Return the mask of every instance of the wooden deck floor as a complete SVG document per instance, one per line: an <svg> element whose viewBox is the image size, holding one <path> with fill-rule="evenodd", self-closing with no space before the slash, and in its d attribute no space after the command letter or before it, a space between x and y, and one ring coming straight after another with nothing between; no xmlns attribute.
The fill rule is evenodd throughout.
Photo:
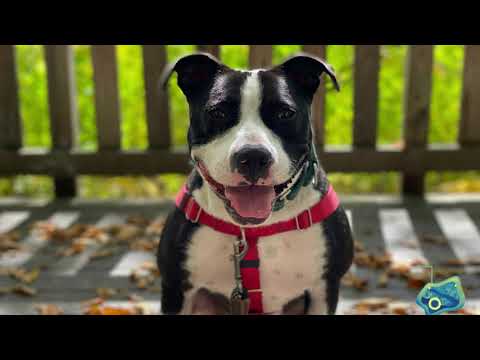
<svg viewBox="0 0 480 360"><path fill-rule="evenodd" d="M159 278L148 290L140 290L131 280L129 276L133 270L146 261L154 261L154 253L149 251L130 250L128 246L119 246L113 255L97 259L91 259L94 253L102 249L101 245L93 244L77 255L63 257L55 255L57 245L32 235L29 227L37 221L48 221L65 228L74 223L86 223L100 226L123 223L131 215L140 215L149 219L161 218L173 206L171 202L136 201L108 202L92 202L77 200L70 202L35 202L12 199L0 199L0 234L15 230L22 236L20 242L25 245L24 251L8 252L0 255L0 289L10 289L19 282L7 275L1 275L1 270L10 267L41 268L38 279L29 285L37 290L37 294L31 298L6 291L0 292L0 314L36 314L35 304L58 304L69 314L81 314L81 302L94 298L98 288L115 288L119 291L106 302L116 306L129 306L128 294L139 294L154 314L160 310ZM471 260L480 261L480 196L433 195L424 200L377 196L353 197L341 196L350 218L356 240L364 245L367 251L380 254L388 252L395 263L418 259L439 268L446 263L465 262ZM375 270L353 265L351 272L362 279L368 280L368 285L363 291L346 285L342 287L338 313L348 313L351 307L360 300L373 297L386 297L413 305L418 289L409 288L403 279L391 278L386 287L378 287L378 279L383 270ZM473 261L469 266L456 266L466 292L467 308L480 309L480 267ZM432 239L446 239L445 243L435 244Z"/></svg>

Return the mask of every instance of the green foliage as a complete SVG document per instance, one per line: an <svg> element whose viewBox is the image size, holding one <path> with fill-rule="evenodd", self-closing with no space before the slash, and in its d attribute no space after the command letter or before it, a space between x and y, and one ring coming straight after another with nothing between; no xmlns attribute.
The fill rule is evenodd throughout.
<svg viewBox="0 0 480 360"><path fill-rule="evenodd" d="M458 122L460 110L461 81L463 66L463 46L435 46L435 60L434 65L429 143L454 143L458 134ZM22 124L24 129L24 146L50 148L47 83L43 47L35 45L19 45L17 52ZM136 45L122 45L117 47L121 112L122 148L127 149L145 149L147 145L147 133L142 55L141 47ZM402 144L402 129L406 46L389 45L381 47L381 68L379 85L378 144ZM352 140L353 98L353 46L333 45L327 48L327 60L336 70L341 86L341 93L336 93L327 77L326 118L326 143L335 145L350 144ZM98 198L138 196L155 197L174 194L186 177L179 175L171 174L152 177L103 177L83 176L79 178L81 196ZM95 123L94 88L90 46L76 45L74 49L75 70L79 120L77 146L84 151L95 151L97 147L97 133ZM331 174L330 178L340 192L398 192L400 176L395 173L376 174ZM52 181L48 177L28 176L19 176L0 179L0 195L52 196ZM433 191L479 191L480 177L477 171L464 173L428 173L427 188ZM174 145L185 145L188 122L188 107L173 75L169 87L171 98L171 136ZM227 45L221 47L221 58L229 66L244 69L248 68L248 45ZM302 49L297 45L275 45L273 51L273 62L277 63ZM181 56L195 51L195 46L191 45L168 46L168 60L172 61Z"/></svg>

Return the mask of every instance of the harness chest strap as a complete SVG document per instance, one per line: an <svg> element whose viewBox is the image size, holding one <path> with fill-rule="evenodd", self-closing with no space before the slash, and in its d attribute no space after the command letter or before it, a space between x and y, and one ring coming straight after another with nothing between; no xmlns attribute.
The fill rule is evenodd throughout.
<svg viewBox="0 0 480 360"><path fill-rule="evenodd" d="M326 194L318 203L291 219L264 226L252 227L243 227L246 240L248 244L248 250L240 265L243 285L248 291L250 302L250 308L249 313L254 314L263 314L263 308L259 268L260 260L257 246L259 237L263 237L294 230L303 231L316 223L320 223L331 215L339 207L339 200L331 184ZM177 208L184 212L186 219L194 223L202 224L222 233L239 237L243 235L240 227L234 224L215 217L204 211L195 200L188 190L185 184L176 196L176 204Z"/></svg>

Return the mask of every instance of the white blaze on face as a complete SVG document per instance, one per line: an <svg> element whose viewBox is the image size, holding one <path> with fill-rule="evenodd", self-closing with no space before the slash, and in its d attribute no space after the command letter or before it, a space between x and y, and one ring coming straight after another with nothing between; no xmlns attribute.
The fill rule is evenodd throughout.
<svg viewBox="0 0 480 360"><path fill-rule="evenodd" d="M262 90L260 81L258 76L258 72L253 72L247 79L242 90L242 100L240 108L240 126L234 137L230 150L229 156L233 156L237 152L246 145L262 145L270 152L275 162L278 162L279 158L278 152L274 145L273 135L263 122L260 112L260 108L262 100Z"/></svg>
<svg viewBox="0 0 480 360"><path fill-rule="evenodd" d="M250 73L242 87L239 120L238 124L230 129L224 134L205 145L199 146L192 149L192 154L202 160L206 166L211 176L217 181L225 185L236 186L239 184L240 177L231 171L230 164L230 160L233 155L243 147L247 145L262 145L271 153L273 160L269 178L264 180L266 183L277 184L287 181L291 174L289 174L290 166L290 160L282 146L279 138L266 126L261 117L260 108L262 101L262 87L258 72L258 70Z"/></svg>

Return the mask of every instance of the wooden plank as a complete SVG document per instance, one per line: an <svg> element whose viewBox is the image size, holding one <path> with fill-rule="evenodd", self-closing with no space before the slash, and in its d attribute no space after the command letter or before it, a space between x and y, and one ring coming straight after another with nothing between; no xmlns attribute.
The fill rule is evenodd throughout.
<svg viewBox="0 0 480 360"><path fill-rule="evenodd" d="M171 143L170 134L170 126L169 103L168 91L161 91L159 79L163 70L167 63L167 56L165 46L157 45L145 45L142 47L143 53L145 91L149 149L164 149L169 147Z"/></svg>
<svg viewBox="0 0 480 360"><path fill-rule="evenodd" d="M5 148L13 150L19 149L22 145L22 132L19 108L18 85L16 71L16 54L14 45L0 45L0 148Z"/></svg>
<svg viewBox="0 0 480 360"><path fill-rule="evenodd" d="M48 83L48 93L49 109L52 137L52 144L55 149L67 150L74 147L77 127L77 112L75 83L72 47L65 45L46 45L45 49Z"/></svg>
<svg viewBox="0 0 480 360"><path fill-rule="evenodd" d="M52 176L57 175L83 174L110 175L151 175L167 173L177 173L186 174L191 171L190 159L187 150L175 152L161 150L135 151L101 151L97 153L74 152L68 153L61 153L25 150L20 153L0 150L0 175L19 174L43 174ZM447 147L432 150L424 149L414 149L407 153L396 150L389 150L359 149L354 152L349 148L338 150L331 150L328 146L325 151L317 148L318 154L325 169L329 172L362 172L413 171L420 169L424 171L451 171L480 170L480 147L451 149Z"/></svg>
<svg viewBox="0 0 480 360"><path fill-rule="evenodd" d="M77 275L89 262L93 254L103 246L98 243L92 243L82 252L76 255L62 258L48 268L47 273L59 276L66 276L71 277ZM126 215L122 214L122 215L111 213L103 216L95 225L98 229L104 227L111 225L116 225L124 223Z"/></svg>
<svg viewBox="0 0 480 360"><path fill-rule="evenodd" d="M0 214L0 234L6 233L12 231L22 223L27 220L30 215L29 211L7 211Z"/></svg>
<svg viewBox="0 0 480 360"><path fill-rule="evenodd" d="M45 53L48 83L48 98L52 140L53 149L63 151L68 150L75 146L77 129L78 124L77 117L76 93L73 60L73 52L71 46L65 45L47 45L45 48ZM58 177L54 178L55 190L56 197L72 197L76 195L76 181L74 177Z"/></svg>
<svg viewBox="0 0 480 360"><path fill-rule="evenodd" d="M271 66L272 62L273 49L271 45L249 45L249 65L251 69L264 68Z"/></svg>
<svg viewBox="0 0 480 360"><path fill-rule="evenodd" d="M141 265L146 262L156 262L155 254L149 251L140 250L136 251L132 250L125 253L120 260L114 267L110 272L109 275L113 277L126 277L130 275L134 270L140 268Z"/></svg>
<svg viewBox="0 0 480 360"><path fill-rule="evenodd" d="M210 53L218 59L220 59L220 46L218 45L198 45L197 47L198 51Z"/></svg>
<svg viewBox="0 0 480 360"><path fill-rule="evenodd" d="M325 98L326 92L325 81L327 81L325 75L322 75L322 80L312 102L312 114L313 128L315 136L316 145L319 147L323 147L325 143ZM303 45L303 51L320 58L326 60L326 45Z"/></svg>
<svg viewBox="0 0 480 360"><path fill-rule="evenodd" d="M380 65L380 45L357 45L355 48L354 73L354 115L353 144L355 148L374 148L376 144L378 108L378 85Z"/></svg>
<svg viewBox="0 0 480 360"><path fill-rule="evenodd" d="M120 105L118 85L118 75L116 55L116 49L114 45L92 45L92 57L94 74L95 94L96 121L98 137L98 148L104 150L115 150L121 148L120 115Z"/></svg>
<svg viewBox="0 0 480 360"><path fill-rule="evenodd" d="M405 153L417 148L423 148L427 145L428 127L430 116L430 107L432 80L433 54L433 45L411 45L408 50L406 65L406 81L405 90L404 121ZM410 172L406 170L403 174L403 193L414 195L422 195L424 192L424 180L425 174L419 169Z"/></svg>
<svg viewBox="0 0 480 360"><path fill-rule="evenodd" d="M64 315L84 315L85 307L83 303L82 296L85 297L91 296L92 293L95 293L95 288L93 287L84 293L74 295L77 299L68 301L61 297L61 295L54 301L50 298L41 297L41 301L36 296L35 301L17 301L13 299L9 301L5 301L0 302L0 315L39 315L38 310L36 310L37 303L46 302L56 306L63 310ZM141 305L147 309L149 315L160 315L160 301L141 301ZM127 309L132 310L132 302L124 300L116 301L109 301L105 301L104 306ZM66 288L64 291L67 293Z"/></svg>
<svg viewBox="0 0 480 360"><path fill-rule="evenodd" d="M461 120L460 125L459 142L464 146L480 145L480 45L466 45L465 50L462 101Z"/></svg>
<svg viewBox="0 0 480 360"><path fill-rule="evenodd" d="M449 242L449 244L459 260L466 262L470 260L478 260L480 257L480 234L477 227L468 214L464 209L439 209L434 212L435 217L439 225ZM466 266L466 272L471 273L475 272L475 268L472 266Z"/></svg>
<svg viewBox="0 0 480 360"><path fill-rule="evenodd" d="M380 224L385 243L385 247L392 257L393 264L407 263L418 260L426 264L427 261L420 246L418 238L415 232L411 218L407 210L402 208L393 208L389 209L380 209L379 212Z"/></svg>
<svg viewBox="0 0 480 360"><path fill-rule="evenodd" d="M37 235L39 234L31 233L19 243L26 248L21 251L17 252L13 256L6 254L0 254L0 267L18 267L24 265L41 249L49 243L49 239ZM60 212L56 212L50 217L46 221L52 224L56 227L64 229L71 225L79 216L78 212L70 212L62 211Z"/></svg>

